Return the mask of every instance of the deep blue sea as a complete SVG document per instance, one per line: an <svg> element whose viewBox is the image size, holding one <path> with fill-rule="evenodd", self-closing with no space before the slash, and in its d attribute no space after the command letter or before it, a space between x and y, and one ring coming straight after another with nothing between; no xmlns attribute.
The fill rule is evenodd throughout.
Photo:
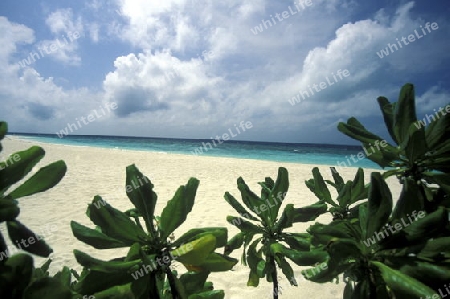
<svg viewBox="0 0 450 299"><path fill-rule="evenodd" d="M60 138L56 135L50 134L32 134L10 133L10 135L20 136L22 138L43 142L68 145L110 148L157 152L212 156L265 160L280 162L327 165L339 167L337 162L340 162L340 166L380 168L378 165L366 158L359 160L356 157L357 163L351 160L349 155L356 155L362 151L362 147L346 145L312 144L286 143L241 141L226 141L220 144L216 141L214 145L211 139L202 140L194 139L153 138L145 137L102 136L80 135L70 135Z"/></svg>

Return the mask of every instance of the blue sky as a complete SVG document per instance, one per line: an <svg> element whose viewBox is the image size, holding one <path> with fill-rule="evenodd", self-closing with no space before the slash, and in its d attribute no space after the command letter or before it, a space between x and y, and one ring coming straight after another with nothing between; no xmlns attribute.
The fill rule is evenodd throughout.
<svg viewBox="0 0 450 299"><path fill-rule="evenodd" d="M252 123L253 127L235 139L263 141L354 144L350 139L337 131L336 124L354 115L372 131L387 136L376 100L381 95L396 101L401 86L408 82L415 83L419 117L449 103L450 77L448 70L450 59L450 6L447 1L368 1L322 0L297 1L229 0L225 1L197 0L26 1L2 0L0 4L0 119L8 121L10 132L55 133L91 115L90 119L73 130L73 134L118 135L184 138L208 138L225 133L242 121ZM101 114L99 109L113 104L117 107Z"/></svg>

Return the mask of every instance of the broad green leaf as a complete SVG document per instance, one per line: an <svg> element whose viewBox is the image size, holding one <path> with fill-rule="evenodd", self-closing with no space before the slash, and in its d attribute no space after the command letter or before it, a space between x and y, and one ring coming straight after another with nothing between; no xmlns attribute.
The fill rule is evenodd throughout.
<svg viewBox="0 0 450 299"><path fill-rule="evenodd" d="M421 252L416 255L420 258L431 259L436 259L442 257L448 259L450 259L450 253L448 249L450 248L450 237L440 237L442 238L430 239L428 240L425 245L420 251Z"/></svg>
<svg viewBox="0 0 450 299"><path fill-rule="evenodd" d="M28 149L23 151L16 152L5 160L8 161L8 165L4 162L0 163L0 194L4 193L9 187L24 178L32 169L45 155L45 151L41 147L37 146L33 146Z"/></svg>
<svg viewBox="0 0 450 299"><path fill-rule="evenodd" d="M117 286L124 285L131 282L143 277L147 275L144 269L141 266L136 272L132 273L128 273L127 271L111 272L107 272L91 270L85 275L74 285L73 290L80 294L94 294L108 289L112 287Z"/></svg>
<svg viewBox="0 0 450 299"><path fill-rule="evenodd" d="M212 253L216 247L216 238L211 234L207 234L202 237L196 240L190 242L181 246L181 247L171 251L171 255L178 261L185 265L200 265L210 253Z"/></svg>
<svg viewBox="0 0 450 299"><path fill-rule="evenodd" d="M8 197L12 199L16 199L22 197L29 196L37 193L42 192L54 187L55 185L59 183L66 173L67 167L64 161L60 160L46 166L42 168L35 174L21 185L9 194Z"/></svg>
<svg viewBox="0 0 450 299"><path fill-rule="evenodd" d="M406 139L408 139L410 126L417 121L415 106L415 101L414 86L408 83L403 86L400 92L399 99L395 107L393 115L393 130L397 140L399 145Z"/></svg>
<svg viewBox="0 0 450 299"><path fill-rule="evenodd" d="M276 257L275 255L275 260L278 265L281 269L286 278L289 280L290 284L294 286L298 286L296 282L294 272L292 268L285 258L283 256L279 255L277 255Z"/></svg>
<svg viewBox="0 0 450 299"><path fill-rule="evenodd" d="M362 168L358 168L357 174L356 174L354 179L351 185L351 201L349 202L346 201L341 203L345 205L345 206L348 204L352 204L360 200L367 198L368 194L368 187L367 189L364 183L364 172Z"/></svg>
<svg viewBox="0 0 450 299"><path fill-rule="evenodd" d="M368 208L368 213L371 217L367 224L367 236L372 236L374 233L379 231L386 223L392 211L393 202L391 193L386 183L379 173L374 172L371 176L371 183L369 191Z"/></svg>
<svg viewBox="0 0 450 299"><path fill-rule="evenodd" d="M309 234L305 233L301 234L297 233L293 234L286 234L286 233L282 235L282 240L289 245L290 248L295 250L304 251L309 251L311 245L310 241L311 237Z"/></svg>
<svg viewBox="0 0 450 299"><path fill-rule="evenodd" d="M299 222L306 222L315 220L318 217L323 214L327 211L327 205L321 202L317 202L317 203L307 206L300 208L298 208L294 209L294 213L293 220L294 223Z"/></svg>
<svg viewBox="0 0 450 299"><path fill-rule="evenodd" d="M209 274L208 272L188 272L182 275L181 275L179 279L182 284L184 285L185 291L188 296L195 293L202 292L204 289L204 284L205 284Z"/></svg>
<svg viewBox="0 0 450 299"><path fill-rule="evenodd" d="M146 233L139 227L128 217L122 212L114 208L103 200L100 196L95 196L91 204L88 205L87 214L94 224L99 226L104 234L112 238L119 240L129 246L133 245L136 242L144 242L148 238Z"/></svg>
<svg viewBox="0 0 450 299"><path fill-rule="evenodd" d="M339 188L344 185L344 181L342 177L341 177L339 173L335 168L336 167L330 167L331 171L334 181L335 184L337 188L336 188L339 193Z"/></svg>
<svg viewBox="0 0 450 299"><path fill-rule="evenodd" d="M397 291L408 294L415 297L425 297L429 296L432 297L436 292L430 288L419 281L413 278L387 266L380 262L372 261L369 264L376 268L380 271L382 277L386 283L392 290Z"/></svg>
<svg viewBox="0 0 450 299"><path fill-rule="evenodd" d="M441 143L449 139L450 133L450 114L446 112L446 115L429 123L425 130L425 135L427 144L430 149L435 149ZM420 120L416 123L421 126Z"/></svg>
<svg viewBox="0 0 450 299"><path fill-rule="evenodd" d="M87 244L92 246L97 249L101 249L120 248L128 246L126 244L116 239L112 238L97 230L91 229L78 223L72 220L70 224L74 236L79 240Z"/></svg>
<svg viewBox="0 0 450 299"><path fill-rule="evenodd" d="M287 169L283 167L278 167L278 173L277 178L273 187L270 193L269 198L267 203L269 207L269 225L274 224L278 216L279 209L281 206L285 196L289 188L289 178Z"/></svg>
<svg viewBox="0 0 450 299"><path fill-rule="evenodd" d="M254 212L256 215L268 225L271 223L269 222L270 214L269 209L265 209L263 212L261 207L263 206L267 207L266 202L261 200L255 193L251 191L247 184L245 182L242 177L238 177L237 184L239 190L241 194L242 199L247 208ZM245 217L248 218L250 217Z"/></svg>
<svg viewBox="0 0 450 299"><path fill-rule="evenodd" d="M171 244L172 246L177 247L183 244L194 240L198 238L207 234L212 234L216 239L216 249L224 246L227 244L228 232L226 228L222 227L206 227L204 228L197 228L191 229Z"/></svg>
<svg viewBox="0 0 450 299"><path fill-rule="evenodd" d="M88 268L92 271L97 271L107 273L121 272L125 272L130 271L134 267L141 264L141 260L127 261L104 261L94 258L83 252L75 249L73 252L78 263L84 267Z"/></svg>
<svg viewBox="0 0 450 299"><path fill-rule="evenodd" d="M153 222L155 206L157 201L157 194L152 190L153 186L149 179L141 173L137 167L133 164L126 167L126 192L128 197L133 204L142 216L145 222L147 230L154 239L155 233Z"/></svg>
<svg viewBox="0 0 450 299"><path fill-rule="evenodd" d="M293 221L295 214L294 205L292 204L287 204L284 209L282 215L279 220L274 227L274 231L276 231L280 232L284 229L287 228L292 227Z"/></svg>
<svg viewBox="0 0 450 299"><path fill-rule="evenodd" d="M345 134L346 135L365 144L374 144L376 140L382 141L382 138L366 130L364 126L355 118L352 117L347 120L347 123L340 122L338 125L338 130Z"/></svg>
<svg viewBox="0 0 450 299"><path fill-rule="evenodd" d="M424 210L425 204L426 199L422 195L420 188L424 188L417 185L416 181L408 176L404 181L400 196L393 212L392 219L400 221L403 219L407 220L407 215L411 215L412 211L420 211Z"/></svg>
<svg viewBox="0 0 450 299"><path fill-rule="evenodd" d="M63 285L61 282L54 278L48 277L49 278L44 278L34 282L25 290L23 298L26 299L34 299L51 298L72 299L72 293L69 287Z"/></svg>
<svg viewBox="0 0 450 299"><path fill-rule="evenodd" d="M20 211L20 209L16 200L4 199L0 199L0 223L6 221L13 221L19 215Z"/></svg>
<svg viewBox="0 0 450 299"><path fill-rule="evenodd" d="M90 296L83 297L78 299L117 299L130 298L134 298L130 287L130 283L127 284L114 286L103 291L93 294L91 298L89 298Z"/></svg>
<svg viewBox="0 0 450 299"><path fill-rule="evenodd" d="M319 167L314 167L312 171L314 179L314 192L315 194L320 200L325 202L333 206L336 206L336 203L331 199L331 195L329 190L318 168Z"/></svg>
<svg viewBox="0 0 450 299"><path fill-rule="evenodd" d="M425 140L425 130L423 127L418 130L415 124L411 124L408 133L408 142L405 148L405 152L410 162L414 162L418 159L424 156L424 155L428 150L427 144Z"/></svg>
<svg viewBox="0 0 450 299"><path fill-rule="evenodd" d="M232 254L230 253L239 248L243 245L245 237L245 233L241 232L240 232L237 234L228 241L225 247L224 253L227 255Z"/></svg>
<svg viewBox="0 0 450 299"><path fill-rule="evenodd" d="M270 245L270 250L273 255L281 255L286 257L293 261L296 264L300 266L310 266L316 263L324 262L328 256L328 254L322 250L308 251L303 252L286 248L286 247L279 243L274 243Z"/></svg>
<svg viewBox="0 0 450 299"><path fill-rule="evenodd" d="M255 217L240 204L229 192L225 192L224 198L241 216L254 221L255 221L259 220Z"/></svg>
<svg viewBox="0 0 450 299"><path fill-rule="evenodd" d="M188 299L223 299L225 298L225 294L223 290L209 290L211 291L207 291L200 293L194 294L188 297Z"/></svg>
<svg viewBox="0 0 450 299"><path fill-rule="evenodd" d="M397 140L394 130L394 111L396 104L397 103L390 103L388 99L384 97L378 97L377 100L380 107L381 112L382 112L385 124L391 137L397 144L399 143Z"/></svg>
<svg viewBox="0 0 450 299"><path fill-rule="evenodd" d="M160 238L165 239L177 228L185 221L189 212L191 211L194 204L197 189L200 181L194 178L190 178L188 182L185 186L180 186L171 200L169 200L165 208L163 209L160 220Z"/></svg>
<svg viewBox="0 0 450 299"><path fill-rule="evenodd" d="M445 226L448 225L448 212L444 207L439 207L437 210L429 214L422 218L418 216L416 220L412 214L408 219L404 219L404 223L409 224L403 230L406 234L407 240L411 242L418 241L422 241L424 236L432 236L440 232L445 232ZM415 214L419 216L419 213Z"/></svg>
<svg viewBox="0 0 450 299"><path fill-rule="evenodd" d="M241 230L243 232L251 233L255 234L258 233L263 233L263 230L259 227L255 225L248 221L246 221L242 218L239 217L227 216L226 220L231 224L235 226Z"/></svg>
<svg viewBox="0 0 450 299"><path fill-rule="evenodd" d="M8 221L7 224L8 233L13 243L17 248L22 249L30 253L35 254L41 257L48 257L53 251L40 236L38 236L29 229L19 221Z"/></svg>
<svg viewBox="0 0 450 299"><path fill-rule="evenodd" d="M218 253L212 252L214 253L211 253L204 259L202 263L198 265L194 265L193 269L195 269L199 271L218 272L228 271L230 270L237 264L238 260ZM188 271L191 268L187 266Z"/></svg>

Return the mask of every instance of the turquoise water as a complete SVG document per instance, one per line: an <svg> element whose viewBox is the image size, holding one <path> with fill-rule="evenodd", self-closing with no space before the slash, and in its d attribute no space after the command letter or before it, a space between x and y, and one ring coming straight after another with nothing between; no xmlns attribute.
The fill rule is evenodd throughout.
<svg viewBox="0 0 450 299"><path fill-rule="evenodd" d="M315 144L278 143L266 142L232 141L226 141L219 145L217 141L207 140L177 139L161 138L133 137L111 136L90 136L70 135L60 138L56 135L48 134L11 134L36 141L68 145L87 146L157 152L227 157L264 160L280 162L327 165L339 167L338 163L342 166L380 168L378 165L366 158L359 160L356 158L352 161L350 155L356 155L363 150L358 146Z"/></svg>

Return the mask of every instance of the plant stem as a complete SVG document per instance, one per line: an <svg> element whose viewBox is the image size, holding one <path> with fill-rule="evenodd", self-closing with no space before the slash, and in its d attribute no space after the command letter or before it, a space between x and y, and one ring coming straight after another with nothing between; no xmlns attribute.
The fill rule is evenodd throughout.
<svg viewBox="0 0 450 299"><path fill-rule="evenodd" d="M278 299L279 290L279 286L277 274L277 270L276 265L274 260L273 258L271 262L274 270L272 273L273 287L273 297L274 299Z"/></svg>
<svg viewBox="0 0 450 299"><path fill-rule="evenodd" d="M166 272L171 290L172 298L175 299L181 299L181 297L178 292L176 286L176 284L175 279L171 270L170 267L167 267L166 270Z"/></svg>

